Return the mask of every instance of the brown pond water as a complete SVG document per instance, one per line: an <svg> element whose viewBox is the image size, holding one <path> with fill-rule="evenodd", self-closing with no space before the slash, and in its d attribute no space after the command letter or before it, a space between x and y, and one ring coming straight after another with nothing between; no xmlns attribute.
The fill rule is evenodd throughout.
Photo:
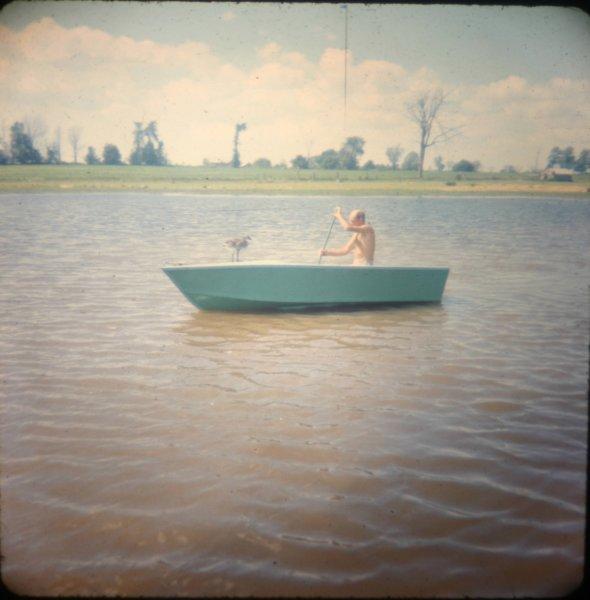
<svg viewBox="0 0 590 600"><path fill-rule="evenodd" d="M14 591L35 595L151 595L472 596L559 595L576 587L582 576L586 453L590 251L590 201L569 199L192 197L149 194L79 195L0 195L1 271L0 293L2 578ZM165 263L227 261L223 239L248 233L254 239L242 258L313 262L328 230L331 206L365 207L378 235L377 264L449 266L451 271L442 304L369 311L254 315L199 312L186 301L160 270ZM334 231L331 245L344 243L346 234Z"/></svg>

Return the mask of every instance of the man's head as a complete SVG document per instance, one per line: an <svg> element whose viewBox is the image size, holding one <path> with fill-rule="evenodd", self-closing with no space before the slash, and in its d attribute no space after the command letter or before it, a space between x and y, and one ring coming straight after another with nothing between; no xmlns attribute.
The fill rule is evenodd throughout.
<svg viewBox="0 0 590 600"><path fill-rule="evenodd" d="M349 222L353 225L361 225L365 224L365 214L363 210L355 209L350 213L349 218Z"/></svg>

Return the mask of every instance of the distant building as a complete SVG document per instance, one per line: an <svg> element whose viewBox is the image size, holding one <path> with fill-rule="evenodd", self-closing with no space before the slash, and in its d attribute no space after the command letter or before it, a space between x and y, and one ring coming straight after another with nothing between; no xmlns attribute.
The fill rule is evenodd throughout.
<svg viewBox="0 0 590 600"><path fill-rule="evenodd" d="M553 167L544 169L540 175L541 180L558 181L573 181L573 176L574 172L572 169Z"/></svg>

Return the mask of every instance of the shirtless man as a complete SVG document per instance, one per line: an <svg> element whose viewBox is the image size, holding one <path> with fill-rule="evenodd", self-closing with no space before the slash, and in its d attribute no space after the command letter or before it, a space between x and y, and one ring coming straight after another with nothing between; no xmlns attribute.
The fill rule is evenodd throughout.
<svg viewBox="0 0 590 600"><path fill-rule="evenodd" d="M334 216L345 230L355 232L346 245L339 249L328 250L324 249L320 251L320 256L342 256L354 251L354 258L353 265L373 265L375 246L375 235L373 227L369 224L365 222L365 213L361 210L354 210L350 213L348 221L343 217L339 206L334 212Z"/></svg>

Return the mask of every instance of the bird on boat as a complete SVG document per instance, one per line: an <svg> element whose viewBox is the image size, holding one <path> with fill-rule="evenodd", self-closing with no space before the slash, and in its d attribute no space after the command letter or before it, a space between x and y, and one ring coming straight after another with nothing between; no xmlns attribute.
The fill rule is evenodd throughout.
<svg viewBox="0 0 590 600"><path fill-rule="evenodd" d="M239 254L241 250L247 247L249 242L252 238L250 236L246 236L241 238L235 238L227 240L225 243L227 246L233 248L232 257L232 263L234 260L239 263Z"/></svg>

